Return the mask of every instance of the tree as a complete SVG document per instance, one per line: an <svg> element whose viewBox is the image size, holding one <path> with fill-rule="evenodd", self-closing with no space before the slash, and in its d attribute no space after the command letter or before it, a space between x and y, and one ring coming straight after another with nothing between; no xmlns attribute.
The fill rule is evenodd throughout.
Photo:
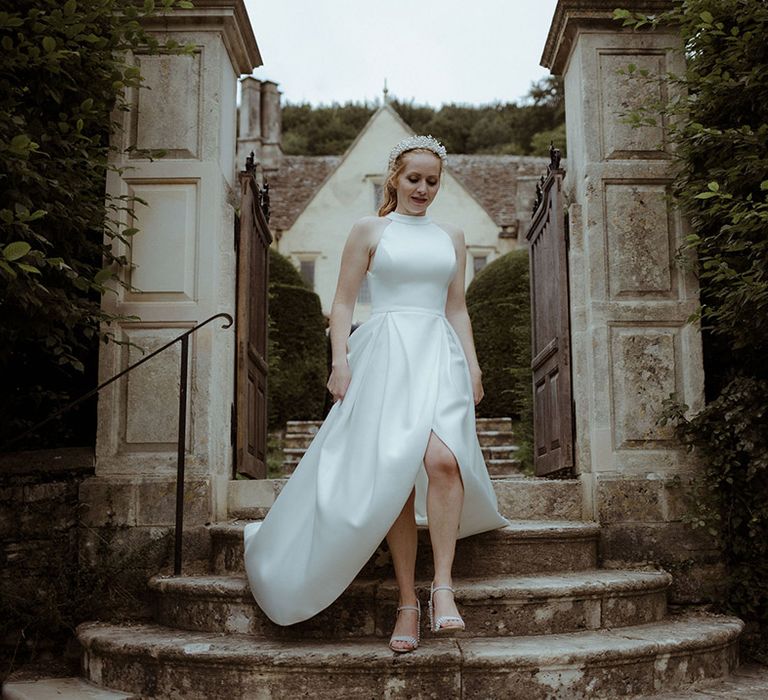
<svg viewBox="0 0 768 700"><path fill-rule="evenodd" d="M670 10L653 17L618 9L614 15L627 26L670 25L681 35L687 60L685 74L666 77L668 92L677 96L667 103L647 104L625 117L630 124L656 124L662 116L669 125L679 172L674 183L674 200L690 220L692 231L684 243L685 252L695 254L702 304L694 319L702 323L708 404L697 416L689 417L686 408L671 399L665 419L675 422L680 440L698 455L702 468L694 523L720 537L728 570L728 605L741 616L762 624L764 650L768 643L768 589L765 585L768 554L768 435L765 429L768 412L768 364L764 361L768 347L768 120L764 106L768 103L768 5L762 0L690 0L675 2ZM640 82L657 79L629 64L625 72Z"/></svg>
<svg viewBox="0 0 768 700"><path fill-rule="evenodd" d="M99 339L110 340L100 325L112 319L101 311L100 298L113 275L110 264L125 265L126 260L114 257L103 237L128 241L138 231L120 223L118 214L130 204L129 198L104 199L104 186L109 160L112 109L127 109L122 92L129 87L139 88L143 79L128 57L131 51L184 51L175 41L161 44L142 28L142 19L180 7L192 7L186 0L148 0L141 6L131 0L20 0L0 11L0 310L0 368L3 417L0 442L20 432L28 424L51 413L79 382L92 385L92 378L82 374L93 360Z"/></svg>

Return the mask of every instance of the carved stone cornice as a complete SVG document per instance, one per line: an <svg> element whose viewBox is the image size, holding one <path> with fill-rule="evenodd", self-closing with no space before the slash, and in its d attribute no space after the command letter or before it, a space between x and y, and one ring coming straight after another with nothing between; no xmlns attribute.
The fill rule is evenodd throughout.
<svg viewBox="0 0 768 700"><path fill-rule="evenodd" d="M611 19L616 8L649 14L657 14L670 9L674 3L668 0L558 0L540 63L544 67L549 68L554 75L562 74L573 46L577 29L609 29L613 31L622 31L621 22Z"/></svg>
<svg viewBox="0 0 768 700"><path fill-rule="evenodd" d="M216 31L221 32L224 44L234 67L239 74L249 74L263 63L244 0L194 0L195 8L185 9L179 8L144 22L146 29L158 31Z"/></svg>

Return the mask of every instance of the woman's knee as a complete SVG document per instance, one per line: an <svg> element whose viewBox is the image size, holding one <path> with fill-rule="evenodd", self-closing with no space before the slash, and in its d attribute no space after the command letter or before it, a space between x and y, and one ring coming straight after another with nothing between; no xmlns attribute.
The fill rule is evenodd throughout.
<svg viewBox="0 0 768 700"><path fill-rule="evenodd" d="M425 456L424 461L425 468L429 479L449 480L456 479L460 477L458 465L453 453L440 440L430 440Z"/></svg>

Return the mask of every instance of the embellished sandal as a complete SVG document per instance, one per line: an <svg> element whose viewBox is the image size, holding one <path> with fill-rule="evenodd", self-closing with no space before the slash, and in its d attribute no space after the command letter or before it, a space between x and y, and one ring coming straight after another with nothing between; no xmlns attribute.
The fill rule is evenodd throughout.
<svg viewBox="0 0 768 700"><path fill-rule="evenodd" d="M420 637L420 604L417 599L417 605L402 605L397 608L397 614L404 610L413 610L417 612L417 633L415 637L410 635L393 635L390 640L389 646L392 651L399 653L404 653L411 652L418 648ZM393 642L403 642L411 646L405 647L397 647L393 646Z"/></svg>
<svg viewBox="0 0 768 700"><path fill-rule="evenodd" d="M430 588L430 593L428 610L429 614L430 630L435 633L453 631L460 631L465 629L465 623L461 617L453 616L440 616L433 620L434 605L433 604L433 593L440 590L448 590L454 593L454 589L450 586L445 585L435 586L433 581ZM449 622L456 622L460 624L449 626L444 626Z"/></svg>

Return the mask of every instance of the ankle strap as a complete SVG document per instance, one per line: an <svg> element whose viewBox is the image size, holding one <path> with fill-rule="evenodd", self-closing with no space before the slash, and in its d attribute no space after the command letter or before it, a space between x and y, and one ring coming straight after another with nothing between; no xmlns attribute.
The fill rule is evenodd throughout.
<svg viewBox="0 0 768 700"><path fill-rule="evenodd" d="M397 609L398 612L402 610L413 610L418 612L421 609L417 606L411 605L405 605L401 606L398 606Z"/></svg>
<svg viewBox="0 0 768 700"><path fill-rule="evenodd" d="M454 588L450 586L446 585L441 585L432 588L432 592L435 592L441 590L450 590L451 592L455 592Z"/></svg>

